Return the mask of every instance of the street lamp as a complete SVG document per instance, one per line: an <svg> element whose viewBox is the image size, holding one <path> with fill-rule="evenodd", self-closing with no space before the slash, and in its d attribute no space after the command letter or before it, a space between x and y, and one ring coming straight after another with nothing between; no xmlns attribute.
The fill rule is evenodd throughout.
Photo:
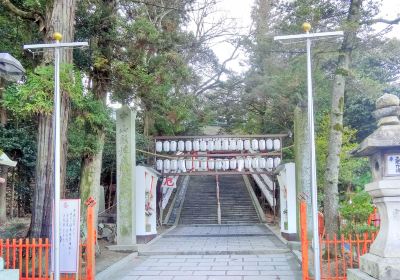
<svg viewBox="0 0 400 280"><path fill-rule="evenodd" d="M314 39L343 36L343 31L314 33L309 33L311 26L308 22L302 24L305 34L301 34L282 36L275 36L273 40L279 40L306 39L307 53L307 80L308 102L308 126L310 143L311 157L310 167L311 169L311 188L312 198L313 236L314 258L314 275L316 280L321 280L320 269L320 252L319 245L318 222L318 211L317 188L316 161L315 142L314 119L313 97L312 88L312 79L311 56L311 40Z"/></svg>
<svg viewBox="0 0 400 280"><path fill-rule="evenodd" d="M25 72L25 70L19 61L12 56L8 53L0 53L0 77L8 81L15 82L20 81L23 76Z"/></svg>
<svg viewBox="0 0 400 280"><path fill-rule="evenodd" d="M54 49L54 59L55 57L54 65L55 69L54 74L54 81L55 85L54 94L54 109L53 107L54 115L53 121L54 133L54 209L54 225L53 248L54 256L53 254L54 268L54 280L60 280L60 183L61 179L60 172L61 159L60 148L61 137L60 132L60 109L61 105L60 98L60 50L64 48L83 47L88 46L88 42L82 42L60 43L62 36L59 32L53 34L54 43L46 44L24 45L24 49Z"/></svg>

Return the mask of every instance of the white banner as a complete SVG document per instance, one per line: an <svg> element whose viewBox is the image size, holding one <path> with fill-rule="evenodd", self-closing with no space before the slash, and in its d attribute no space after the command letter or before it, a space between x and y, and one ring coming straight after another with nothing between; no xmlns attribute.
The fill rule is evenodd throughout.
<svg viewBox="0 0 400 280"><path fill-rule="evenodd" d="M78 271L79 258L80 236L80 199L61 199L60 202L60 272L65 273L77 273Z"/></svg>
<svg viewBox="0 0 400 280"><path fill-rule="evenodd" d="M170 176L165 178L164 178L161 185L162 188L176 188L177 186L177 182L178 176L173 176L175 177Z"/></svg>

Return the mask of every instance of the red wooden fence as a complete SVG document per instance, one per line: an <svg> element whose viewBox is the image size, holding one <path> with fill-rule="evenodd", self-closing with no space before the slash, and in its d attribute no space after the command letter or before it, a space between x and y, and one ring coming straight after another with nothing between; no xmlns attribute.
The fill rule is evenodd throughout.
<svg viewBox="0 0 400 280"><path fill-rule="evenodd" d="M3 257L5 265L5 269L19 269L20 280L45 280L50 279L50 259L51 245L48 239L35 238L37 239L8 239L4 240L0 239L0 257ZM80 280L87 279L85 278L86 272L85 265L87 262L86 253L85 255L86 247L83 243L80 247L80 256L78 278ZM63 274L61 278L63 280L76 280L76 274Z"/></svg>
<svg viewBox="0 0 400 280"><path fill-rule="evenodd" d="M334 279L341 280L347 279L347 269L352 268L359 268L360 258L363 254L368 253L370 246L376 238L377 232L370 233L367 233L347 236L341 235L340 237L336 236L331 237L328 235L319 236L320 247L321 279L328 280ZM308 254L309 242L307 238L306 204L303 200L300 205L301 240L302 256L302 262L303 280L313 279L309 275L309 259ZM377 215L375 211L373 215Z"/></svg>
<svg viewBox="0 0 400 280"><path fill-rule="evenodd" d="M0 257L4 258L5 269L19 269L20 280L47 280L52 279L50 274L51 245L48 239L36 238L31 239L0 239ZM94 226L94 206L96 202L91 197L85 202L88 207L87 212L87 222L88 226L87 237L87 244L81 244L79 251L79 260L78 273L64 274L61 275L61 280L95 280L95 248L96 232Z"/></svg>

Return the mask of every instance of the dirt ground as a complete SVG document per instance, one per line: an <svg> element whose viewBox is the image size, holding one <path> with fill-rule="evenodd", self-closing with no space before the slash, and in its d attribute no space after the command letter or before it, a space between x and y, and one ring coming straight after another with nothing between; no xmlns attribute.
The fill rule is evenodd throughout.
<svg viewBox="0 0 400 280"><path fill-rule="evenodd" d="M106 248L106 246L112 245L111 243L105 240L98 240L99 250L100 248L100 253L96 255L96 273L98 273L104 270L116 262L129 255L131 253L121 252L111 251Z"/></svg>

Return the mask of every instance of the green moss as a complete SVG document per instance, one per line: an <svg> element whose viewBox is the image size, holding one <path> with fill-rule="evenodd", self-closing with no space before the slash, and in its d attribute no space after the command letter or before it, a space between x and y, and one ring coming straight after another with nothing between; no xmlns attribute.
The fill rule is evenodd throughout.
<svg viewBox="0 0 400 280"><path fill-rule="evenodd" d="M334 130L343 132L343 125L337 123L337 125L336 123L333 127Z"/></svg>
<svg viewBox="0 0 400 280"><path fill-rule="evenodd" d="M342 113L344 109L344 97L340 97L339 102L339 109Z"/></svg>
<svg viewBox="0 0 400 280"><path fill-rule="evenodd" d="M349 70L342 68L338 68L335 73L338 75L341 75L345 77L349 76Z"/></svg>

